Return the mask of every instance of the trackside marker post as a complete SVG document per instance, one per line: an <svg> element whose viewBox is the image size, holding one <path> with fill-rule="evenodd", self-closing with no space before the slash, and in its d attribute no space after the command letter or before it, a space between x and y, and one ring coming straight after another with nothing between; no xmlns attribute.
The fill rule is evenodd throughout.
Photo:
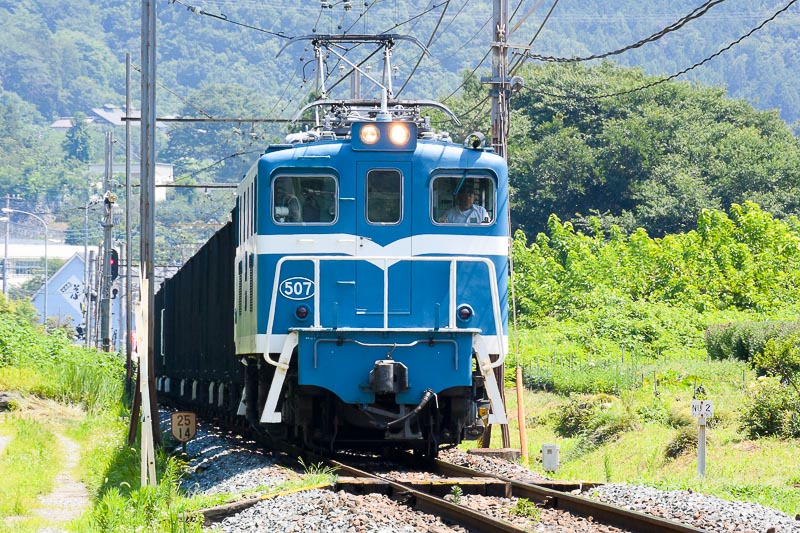
<svg viewBox="0 0 800 533"><path fill-rule="evenodd" d="M196 435L197 426L196 421L196 415L194 412L182 411L171 413L171 432L175 440L182 443L182 451L186 454L186 443Z"/></svg>
<svg viewBox="0 0 800 533"><path fill-rule="evenodd" d="M713 403L709 400L699 400L693 399L691 402L691 415L696 418L698 422L698 475L704 478L706 463L706 427L707 421L713 417Z"/></svg>

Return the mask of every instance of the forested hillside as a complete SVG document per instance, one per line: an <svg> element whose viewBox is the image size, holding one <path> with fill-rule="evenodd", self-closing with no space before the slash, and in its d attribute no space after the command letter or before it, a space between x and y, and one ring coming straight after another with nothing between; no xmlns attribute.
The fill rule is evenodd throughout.
<svg viewBox="0 0 800 533"><path fill-rule="evenodd" d="M601 62L548 64L514 55L511 62L528 87L514 96L510 147L515 224L532 237L544 228L550 213L581 226L593 213L608 227L616 223L628 232L640 226L656 236L693 228L701 208L728 209L731 203L755 202L777 217L798 214L798 145L790 126L800 115L800 99L792 81L800 60L796 35L797 8L793 6L727 51L668 83L658 82L712 56L777 13L787 4L766 0L614 2L527 2L513 3L512 42L531 45L532 54L559 57L598 55L636 43L672 25L680 28ZM230 117L292 117L316 88L316 65L307 41L290 43L288 37L318 33L394 32L414 36L432 52L420 61L420 48L404 41L394 51L399 96L442 99L465 121L462 130L441 123L456 134L488 129L487 89L477 81L491 68L487 56L492 2L488 0L332 2L327 10L315 2L196 0L158 2L158 115ZM19 207L71 222L68 239L83 240L83 211L92 191L86 163L102 163L102 128L82 124L82 114L108 103L124 103L124 55L129 51L138 65L141 7L139 2L33 0L21 3L0 0L0 13L8 28L0 36L0 191L21 197ZM281 136L281 127L245 122L238 124L171 125L158 140L159 160L173 164L179 183L236 182L265 144ZM161 210L165 259L179 261L223 220L232 204L229 193L180 191ZM75 128L66 135L48 125L61 116L74 117ZM357 46L346 52L353 61L365 58L369 51ZM347 81L333 88L333 96L349 96ZM339 67L332 59L327 67L336 79ZM381 69L379 60L371 59L373 73Z"/></svg>

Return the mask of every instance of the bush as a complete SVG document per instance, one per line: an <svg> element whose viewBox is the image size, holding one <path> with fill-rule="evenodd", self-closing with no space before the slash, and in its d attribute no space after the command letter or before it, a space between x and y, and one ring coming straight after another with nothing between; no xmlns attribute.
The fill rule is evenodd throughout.
<svg viewBox="0 0 800 533"><path fill-rule="evenodd" d="M741 429L748 438L755 439L762 437L775 436L786 438L800 438L800 398L792 388L782 385L777 378L762 377L750 386L748 397L743 407L739 420Z"/></svg>
<svg viewBox="0 0 800 533"><path fill-rule="evenodd" d="M668 425L674 428L680 428L688 426L693 426L695 423L690 411L684 403L675 403L670 407L667 422Z"/></svg>
<svg viewBox="0 0 800 533"><path fill-rule="evenodd" d="M762 354L766 345L770 340L800 335L800 321L764 321L762 322L735 322L710 326L705 333L706 349L709 356L714 359L721 360L731 358L749 362L753 360L757 354Z"/></svg>
<svg viewBox="0 0 800 533"><path fill-rule="evenodd" d="M570 399L566 406L562 409L557 417L555 430L560 435L566 437L572 437L582 433L585 433L593 427L592 421L601 410L610 408L613 401L614 397L604 394L584 396L577 396Z"/></svg>
<svg viewBox="0 0 800 533"><path fill-rule="evenodd" d="M686 452L697 449L698 443L698 432L695 426L682 426L668 443L665 450L665 457L668 459L675 459Z"/></svg>

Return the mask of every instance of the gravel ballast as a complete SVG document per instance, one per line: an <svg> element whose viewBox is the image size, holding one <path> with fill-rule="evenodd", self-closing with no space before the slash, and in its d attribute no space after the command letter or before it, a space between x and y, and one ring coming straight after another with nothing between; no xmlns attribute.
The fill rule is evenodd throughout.
<svg viewBox="0 0 800 533"><path fill-rule="evenodd" d="M464 528L447 524L437 517L418 512L403 504L378 494L357 496L325 489L315 489L272 497L208 527L229 533L262 531L375 533L412 532L444 533L449 531L464 532ZM587 490L581 495L634 510L692 525L710 532L729 533L800 533L800 521L774 509L755 504L729 501L689 491L665 491L643 486L611 484ZM280 457L260 450L255 444L200 423L197 438L187 444L190 473L183 482L189 493L226 493L239 494L259 488L266 491L302 474L302 468L291 469L279 464ZM538 523L509 513L518 500L464 495L459 503L533 531L561 532L620 531L584 517L575 517L556 509L542 509ZM517 480L535 483L540 476L516 464L498 459L477 458L457 449L442 453L444 460Z"/></svg>

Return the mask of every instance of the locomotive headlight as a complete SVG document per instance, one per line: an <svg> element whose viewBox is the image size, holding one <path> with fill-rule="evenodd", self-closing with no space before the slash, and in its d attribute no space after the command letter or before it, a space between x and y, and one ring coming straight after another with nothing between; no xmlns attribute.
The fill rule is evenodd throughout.
<svg viewBox="0 0 800 533"><path fill-rule="evenodd" d="M379 130L377 126L373 124L367 124L362 127L360 131L360 138L363 143L367 145L371 145L376 143L380 139L380 134Z"/></svg>
<svg viewBox="0 0 800 533"><path fill-rule="evenodd" d="M410 132L408 128L405 124L400 123L396 123L391 125L389 129L389 137L392 143L396 145L405 145L408 141L410 137Z"/></svg>
<svg viewBox="0 0 800 533"><path fill-rule="evenodd" d="M456 312L458 319L465 322L470 320L474 314L473 309L468 304L463 304L457 308Z"/></svg>

